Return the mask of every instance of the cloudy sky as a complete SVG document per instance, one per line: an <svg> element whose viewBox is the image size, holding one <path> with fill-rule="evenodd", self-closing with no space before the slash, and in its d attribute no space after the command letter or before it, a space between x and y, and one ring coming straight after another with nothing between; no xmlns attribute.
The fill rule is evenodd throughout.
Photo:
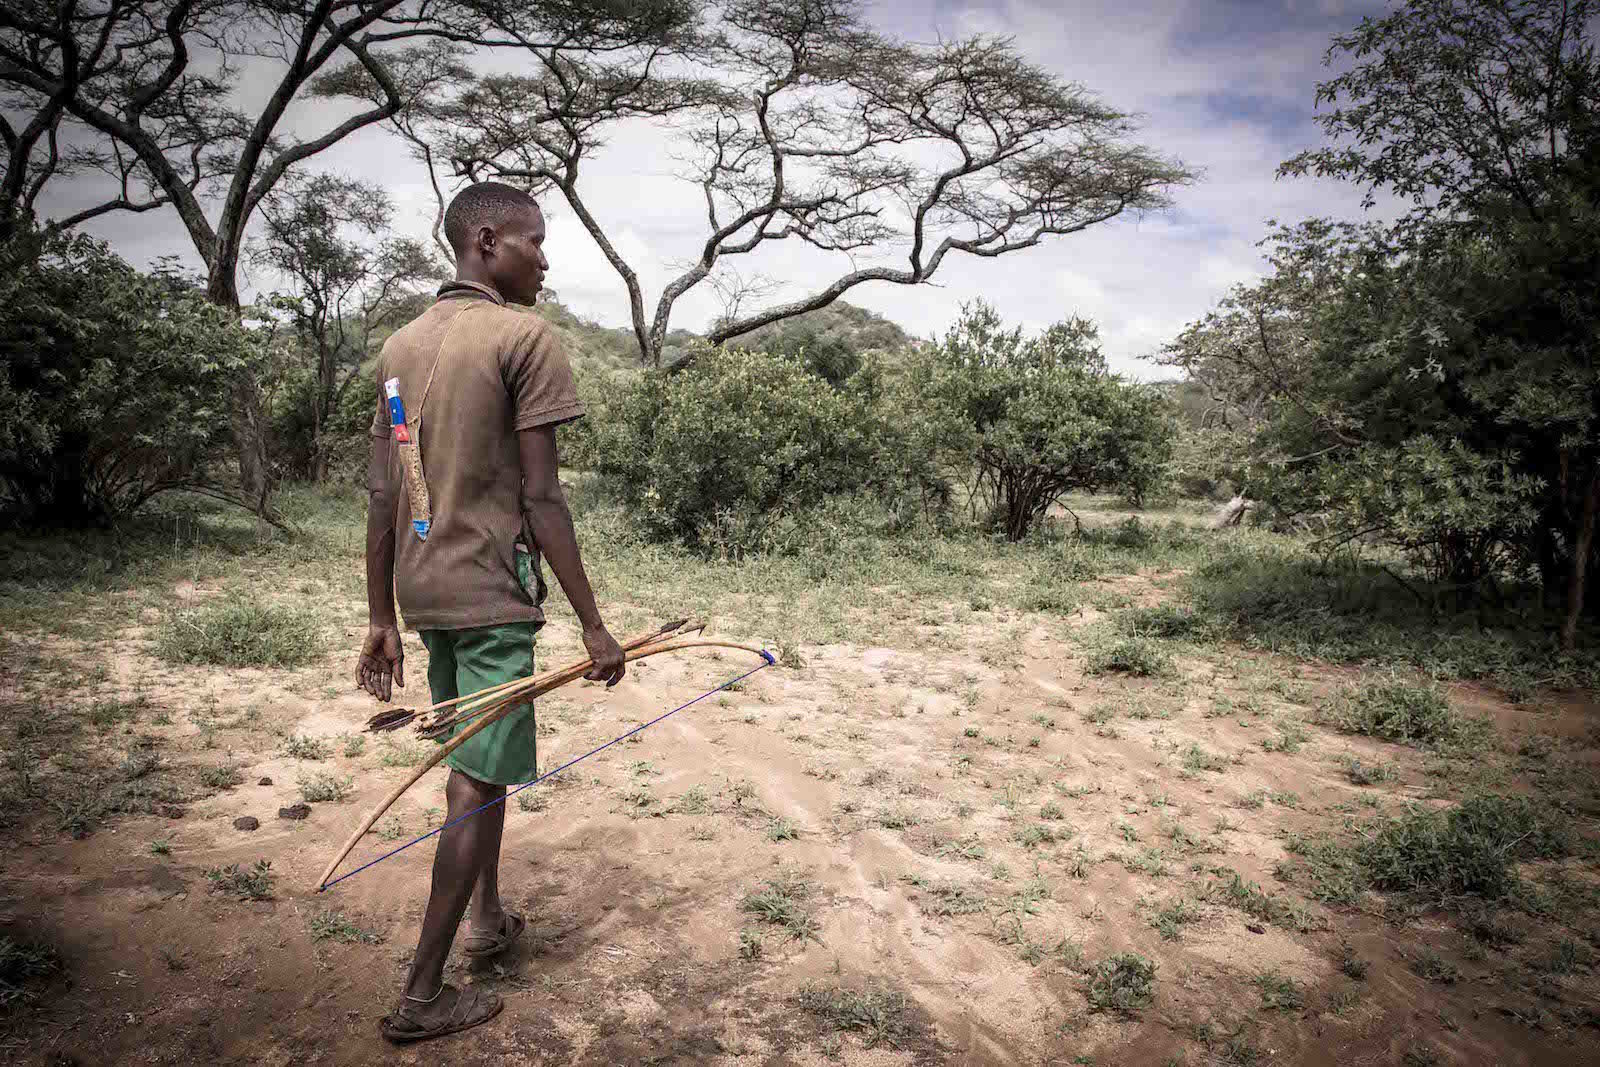
<svg viewBox="0 0 1600 1067"><path fill-rule="evenodd" d="M1332 37L1389 6L1381 0L880 0L868 8L878 29L926 43L978 33L1012 35L1028 59L1095 92L1106 105L1141 115L1140 142L1203 173L1199 182L1176 191L1174 209L1141 219L1125 218L995 259L949 256L932 285L907 287L872 282L851 291L845 299L886 315L917 336L932 337L950 325L962 302L983 296L1012 322L1037 330L1074 312L1096 320L1113 368L1145 378L1170 376L1146 358L1211 306L1233 284L1257 277L1263 265L1257 245L1272 217L1289 223L1312 215L1359 216L1358 188L1309 178L1274 178L1276 166L1295 152L1322 143L1314 118L1315 86L1333 75L1322 61ZM703 242L704 209L698 189L675 179L668 140L660 131L623 129L585 170L586 199L645 282L647 308L678 265ZM622 284L562 202L548 201L550 286L578 313L608 325L625 325L628 305ZM394 198L399 228L425 235L435 206L423 172L398 142L382 129L367 129L313 159L313 167L382 182ZM199 266L174 214L106 216L88 226L136 264L175 254ZM791 299L838 276L842 263L770 244L752 266L785 285L775 296ZM704 285L677 303L672 326L700 329L721 307ZM93 191L60 182L40 206L46 216L84 202ZM302 105L292 128L309 134L330 126L327 103ZM245 286L271 282L251 272Z"/></svg>

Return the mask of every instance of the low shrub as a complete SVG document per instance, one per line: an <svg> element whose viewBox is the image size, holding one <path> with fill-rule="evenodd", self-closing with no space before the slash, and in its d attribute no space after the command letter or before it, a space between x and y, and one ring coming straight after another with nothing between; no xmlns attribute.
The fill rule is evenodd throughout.
<svg viewBox="0 0 1600 1067"><path fill-rule="evenodd" d="M248 597L237 597L181 613L170 619L160 630L157 642L158 655L172 663L237 667L294 668L312 661L320 654L320 626L313 615L304 609L273 606Z"/></svg>

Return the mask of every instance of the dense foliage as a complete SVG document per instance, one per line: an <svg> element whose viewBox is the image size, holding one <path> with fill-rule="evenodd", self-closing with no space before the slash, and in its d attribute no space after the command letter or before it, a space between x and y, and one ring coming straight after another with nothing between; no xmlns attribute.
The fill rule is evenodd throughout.
<svg viewBox="0 0 1600 1067"><path fill-rule="evenodd" d="M656 534L700 547L738 554L771 545L771 535L784 519L804 514L832 496L869 488L882 474L875 461L884 449L886 429L863 394L834 389L791 357L737 349L709 349L687 370L676 375L654 372L612 383L615 390L592 414L584 457L592 468L612 478Z"/></svg>
<svg viewBox="0 0 1600 1067"><path fill-rule="evenodd" d="M909 358L907 404L928 406L935 417L951 421L944 449L958 466L975 470L972 498L981 502L984 523L1013 542L1022 539L1064 492L1117 492L1138 505L1163 476L1172 453L1173 421L1170 406L1158 390L1126 381L1110 373L1099 351L1095 325L1079 318L1055 325L1037 337L1024 339L1021 329L1005 330L994 308L980 302L967 306L941 343Z"/></svg>
<svg viewBox="0 0 1600 1067"><path fill-rule="evenodd" d="M233 433L227 401L235 382L263 362L264 350L232 313L207 301L204 293L169 275L139 273L101 243L85 236L42 236L24 229L0 248L0 397L0 506L7 518L45 526L106 522L133 512L160 491L194 488L227 498L232 481L217 470Z"/></svg>
<svg viewBox="0 0 1600 1067"><path fill-rule="evenodd" d="M1296 156L1283 170L1343 177L1411 199L1413 209L1392 228L1313 220L1272 233L1271 274L1257 285L1242 286L1168 347L1167 358L1221 400L1217 416L1248 441L1234 472L1269 514L1311 522L1325 533L1324 547L1380 543L1401 549L1433 580L1465 593L1504 578L1530 578L1567 608L1562 639L1571 645L1595 554L1594 530L1600 506L1600 378L1595 366L1600 290L1600 78L1587 19L1564 3L1533 2L1510 10L1490 0L1412 0L1401 13L1370 20L1334 45L1361 62L1319 89L1319 101L1337 104L1321 121L1329 133L1354 143Z"/></svg>

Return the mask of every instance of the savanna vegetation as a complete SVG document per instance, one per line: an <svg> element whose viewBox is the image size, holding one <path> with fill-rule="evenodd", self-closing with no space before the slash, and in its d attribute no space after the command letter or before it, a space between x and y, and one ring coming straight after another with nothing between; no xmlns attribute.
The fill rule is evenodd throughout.
<svg viewBox="0 0 1600 1067"><path fill-rule="evenodd" d="M1595 353L1600 304L1600 85L1587 3L1414 0L1332 42L1349 69L1318 90L1329 146L1286 161L1282 173L1341 177L1412 205L1396 222L1312 218L1272 227L1263 278L1234 288L1158 356L1182 377L1149 385L1110 371L1094 324L1070 309L1032 335L974 300L941 336L920 340L841 297L866 281L921 285L946 254L1005 255L1163 200L1193 176L1136 144L1096 157L1128 121L987 40L914 47L870 32L850 4L807 1L778 10L728 2L715 38L686 5L333 5L289 11L247 4L117 5L79 25L45 6L0 21L1 80L33 114L7 134L0 306L0 822L18 846L0 889L0 1049L21 1062L103 1062L144 1049L198 1063L315 1053L358 1064L384 1056L370 1025L406 962L428 845L321 896L302 888L357 814L429 750L404 734L360 734L371 707L347 677L365 611L363 466L374 354L449 271L443 248L399 237L384 190L308 169L322 142L278 143L273 112L230 111L226 68L204 73L173 41L229 42L224 19L322 43L291 58L288 91L371 100L358 125L386 123L440 183L442 160L561 196L616 266L632 322L604 328L552 301L531 307L561 335L590 412L560 436L572 510L597 595L616 634L686 615L773 649L780 663L518 797L505 831L536 931L531 948L493 967L451 967L508 995L506 1019L460 1040L480 1058L537 1046L555 1062L736 1061L790 1054L840 1061L1160 1063L1585 1061L1600 1020L1595 561L1600 489ZM581 162L610 125L643 115L710 124L708 244L648 313L636 275L586 214ZM68 220L32 217L39 189L78 168L122 168L124 210L175 208L206 264L205 276L133 267ZM573 757L733 676L734 662L713 656L638 666L618 691L568 690L539 708L541 766ZM723 261L779 239L838 249L912 243L906 270L845 274L798 302L770 306ZM400 803L359 850L374 856L439 825L438 783ZM992 153L981 183L889 155L917 140ZM703 335L670 324L676 298L704 282L727 308ZM898 235L862 212L893 181L927 205ZM140 68L67 70L78 36L94 30ZM583 647L558 595L538 654L555 664ZM534 75L481 75L460 63L465 46L518 55ZM804 166L820 132L860 147L823 180ZM234 274L255 262L282 284L242 306ZM61 155L56 136L76 123L118 150ZM794 163L794 185L762 185L740 155ZM941 244L927 235L971 215L1011 222ZM1061 165L1060 127L1096 130L1077 150L1087 171ZM421 644L408 638L405 701L426 688ZM751 96L784 136L750 133ZM820 83L843 95L838 115L801 90Z"/></svg>

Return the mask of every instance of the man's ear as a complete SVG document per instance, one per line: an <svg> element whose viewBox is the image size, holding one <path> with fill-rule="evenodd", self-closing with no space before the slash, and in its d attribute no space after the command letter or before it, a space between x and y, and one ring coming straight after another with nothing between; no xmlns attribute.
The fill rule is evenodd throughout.
<svg viewBox="0 0 1600 1067"><path fill-rule="evenodd" d="M486 255L493 254L497 247L497 236L492 226L484 225L479 228L477 244L481 252Z"/></svg>

